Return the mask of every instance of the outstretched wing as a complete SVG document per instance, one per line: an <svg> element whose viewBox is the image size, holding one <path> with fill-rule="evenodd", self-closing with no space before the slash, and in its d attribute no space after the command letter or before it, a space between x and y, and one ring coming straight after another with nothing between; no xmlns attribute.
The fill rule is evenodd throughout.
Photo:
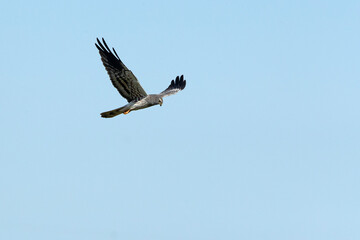
<svg viewBox="0 0 360 240"><path fill-rule="evenodd" d="M186 85L186 79L185 81L183 75L181 75L180 79L178 75L175 80L176 81L172 80L171 83L168 88L164 90L164 91L160 93L161 97L164 97L175 94L180 91L184 89Z"/></svg>
<svg viewBox="0 0 360 240"><path fill-rule="evenodd" d="M140 99L148 95L141 86L137 79L134 75L123 63L120 59L113 47L113 54L107 45L104 39L102 37L103 45L97 37L97 44L95 44L100 53L102 62L105 67L113 85L125 99L129 102Z"/></svg>

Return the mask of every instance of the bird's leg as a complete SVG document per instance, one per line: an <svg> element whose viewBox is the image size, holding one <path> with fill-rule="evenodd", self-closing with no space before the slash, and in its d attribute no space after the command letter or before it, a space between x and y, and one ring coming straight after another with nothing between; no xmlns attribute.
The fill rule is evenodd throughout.
<svg viewBox="0 0 360 240"><path fill-rule="evenodd" d="M131 110L127 110L127 111L122 114L128 114L130 111Z"/></svg>

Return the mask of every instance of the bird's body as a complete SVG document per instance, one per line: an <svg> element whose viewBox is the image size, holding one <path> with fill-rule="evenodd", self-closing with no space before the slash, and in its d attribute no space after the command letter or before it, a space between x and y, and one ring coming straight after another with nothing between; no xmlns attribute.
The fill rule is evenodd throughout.
<svg viewBox="0 0 360 240"><path fill-rule="evenodd" d="M163 101L163 97L174 94L184 89L186 85L186 80L183 79L183 75L171 81L169 87L159 94L147 94L141 86L134 74L125 66L118 56L114 48L113 47L114 56L103 38L103 45L98 38L97 40L97 44L95 44L99 51L103 63L114 86L119 92L128 102L128 104L116 109L106 112L101 113L101 116L105 118L110 118L122 114L126 114L132 111L138 110L156 105L162 105Z"/></svg>
<svg viewBox="0 0 360 240"><path fill-rule="evenodd" d="M144 98L137 101L138 100L135 100L127 104L122 107L106 112L101 113L101 116L105 118L110 118L123 113L126 114L130 112L130 111L134 111L146 108L160 104L159 101L159 96L156 94L150 94Z"/></svg>

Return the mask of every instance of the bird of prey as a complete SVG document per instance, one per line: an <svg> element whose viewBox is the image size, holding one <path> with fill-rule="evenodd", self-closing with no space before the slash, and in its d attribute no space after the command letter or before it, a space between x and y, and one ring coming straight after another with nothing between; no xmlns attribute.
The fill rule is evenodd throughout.
<svg viewBox="0 0 360 240"><path fill-rule="evenodd" d="M113 52L110 49L102 37L102 43L97 37L97 42L95 45L99 51L102 61L114 87L117 89L121 96L125 98L128 102L128 104L113 110L101 113L101 117L106 118L111 118L123 113L123 114L127 114L132 111L150 107L159 104L160 106L164 103L162 98L176 93L184 89L186 85L183 75L176 77L175 82L173 79L167 89L158 94L147 94L144 90L135 76L124 64L120 59L114 48L112 48Z"/></svg>

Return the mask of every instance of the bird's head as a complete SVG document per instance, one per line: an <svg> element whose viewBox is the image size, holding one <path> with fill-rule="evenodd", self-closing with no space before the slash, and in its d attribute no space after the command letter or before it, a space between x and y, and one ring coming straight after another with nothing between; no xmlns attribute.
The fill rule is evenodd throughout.
<svg viewBox="0 0 360 240"><path fill-rule="evenodd" d="M161 107L163 103L163 100L160 96L158 102Z"/></svg>

